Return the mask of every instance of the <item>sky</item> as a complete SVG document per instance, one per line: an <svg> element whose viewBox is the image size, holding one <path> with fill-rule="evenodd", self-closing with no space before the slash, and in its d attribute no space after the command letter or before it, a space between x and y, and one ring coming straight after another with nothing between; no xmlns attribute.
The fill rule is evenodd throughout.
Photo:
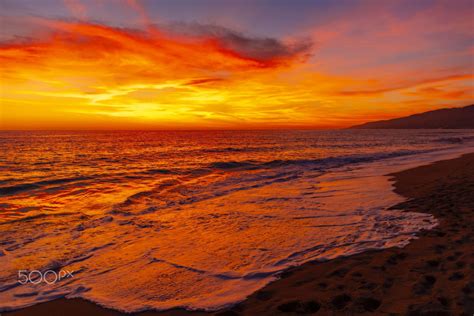
<svg viewBox="0 0 474 316"><path fill-rule="evenodd" d="M431 0L390 1L250 0L39 0L0 0L0 129L252 129L295 128L342 128L365 122L402 116L445 107L458 107L473 104L474 51L474 2L470 0L443 1Z"/></svg>

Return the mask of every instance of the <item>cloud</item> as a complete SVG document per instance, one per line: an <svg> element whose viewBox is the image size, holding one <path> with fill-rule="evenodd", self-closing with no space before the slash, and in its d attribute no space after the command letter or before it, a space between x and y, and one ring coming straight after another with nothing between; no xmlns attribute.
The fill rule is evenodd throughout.
<svg viewBox="0 0 474 316"><path fill-rule="evenodd" d="M460 88L440 87L437 86L433 87L425 87L419 88L414 91L409 91L405 94L412 96L421 97L425 99L433 99L456 100L465 100L474 99L474 92L469 88Z"/></svg>
<svg viewBox="0 0 474 316"><path fill-rule="evenodd" d="M304 42L287 43L279 39L260 38L232 31L222 27L201 25L196 32L185 32L153 25L145 30L118 28L101 24L78 21L50 20L37 18L36 22L41 30L30 40L0 43L0 70L2 74L2 101L4 106L13 108L19 104L29 104L50 113L77 113L115 117L127 117L131 119L151 119L160 122L186 122L193 124L224 117L232 117L237 121L253 121L261 116L278 117L282 120L291 112L281 109L266 113L260 112L259 107L266 106L276 107L283 104L288 107L295 95L292 91L285 91L285 87L276 88L279 74L296 68L304 63L304 55L308 54L310 45Z"/></svg>
<svg viewBox="0 0 474 316"><path fill-rule="evenodd" d="M205 84L219 82L224 80L221 78L199 78L197 79L193 79L186 83L186 85L191 85L189 86L196 85L203 85Z"/></svg>
<svg viewBox="0 0 474 316"><path fill-rule="evenodd" d="M255 27L238 16L240 24L225 20L225 25L235 25L236 30L213 24L187 23L166 23L163 13L172 18L167 11L153 10L151 3L137 0L120 0L125 12L83 0L63 0L70 4L69 17L62 20L42 18L38 16L64 16L57 12L19 17L15 15L3 17L6 32L0 32L0 71L2 75L2 88L0 92L0 111L11 128L34 125L38 118L45 118L43 127L50 128L49 122L68 122L66 128L81 127L87 116L101 126L106 123L113 128L139 127L143 123L155 127L201 127L260 128L282 126L324 126L339 127L357 124L369 119L404 115L448 105L460 106L472 100L472 43L464 40L468 35L468 10L445 11L444 7L414 12L409 5L403 14L386 7L386 2L366 2L359 10L346 9L340 14L329 14L327 19L310 18L318 25L291 34L313 34L313 40L294 36L259 37L259 30L278 34L278 31ZM81 117L75 124L71 117ZM185 15L200 19L194 13ZM294 31L285 28L285 35ZM112 11L107 19L106 9Z"/></svg>
<svg viewBox="0 0 474 316"><path fill-rule="evenodd" d="M470 74L457 74L448 76L420 79L414 81L397 84L392 86L375 89L359 90L348 90L338 91L333 94L343 96L375 96L380 95L386 93L415 88L428 84L457 81L469 80L473 78L474 75ZM443 96L443 94L439 94L439 96Z"/></svg>
<svg viewBox="0 0 474 316"><path fill-rule="evenodd" d="M65 5L74 17L81 20L85 20L87 19L86 8L79 0L63 0L63 1Z"/></svg>
<svg viewBox="0 0 474 316"><path fill-rule="evenodd" d="M110 66L122 67L135 65L137 69L146 64L149 74L153 67L159 75L161 68L169 70L181 68L181 70L193 73L198 70L208 73L210 71L240 71L285 66L301 62L303 57L309 53L312 44L306 41L286 44L275 38L258 38L241 34L223 27L203 25L194 28L194 32L183 32L185 27L162 30L155 26L152 31L144 31L133 29L116 28L104 25L91 23L38 19L40 26L49 30L49 34L44 34L33 41L13 44L5 43L1 44L0 56L6 63L5 67L12 63L22 63L26 65L33 60L35 64L59 59L65 57L69 60L68 65L76 64L86 67L89 62L95 64L102 61ZM192 27L187 25L188 30Z"/></svg>
<svg viewBox="0 0 474 316"><path fill-rule="evenodd" d="M143 6L136 0L126 0L126 4L134 11L139 15L141 23L150 31L153 32L154 30L151 20L147 12Z"/></svg>
<svg viewBox="0 0 474 316"><path fill-rule="evenodd" d="M168 33L194 37L211 39L217 42L223 47L229 50L250 58L262 61L269 60L285 60L297 58L305 59L313 53L314 44L311 38L303 38L289 42L285 42L275 38L250 36L225 27L211 24L187 23L174 23L163 27Z"/></svg>

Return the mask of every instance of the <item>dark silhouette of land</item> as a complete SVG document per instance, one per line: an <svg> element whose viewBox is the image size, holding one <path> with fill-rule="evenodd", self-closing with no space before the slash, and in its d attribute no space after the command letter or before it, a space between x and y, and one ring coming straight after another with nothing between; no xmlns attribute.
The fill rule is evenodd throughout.
<svg viewBox="0 0 474 316"><path fill-rule="evenodd" d="M449 108L431 111L400 118L371 122L350 127L354 129L470 129L474 128L474 104L459 108Z"/></svg>

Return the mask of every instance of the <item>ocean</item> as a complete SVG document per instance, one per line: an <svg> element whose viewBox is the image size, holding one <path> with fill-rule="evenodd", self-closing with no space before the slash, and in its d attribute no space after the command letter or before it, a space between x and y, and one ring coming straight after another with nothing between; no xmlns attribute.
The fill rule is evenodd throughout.
<svg viewBox="0 0 474 316"><path fill-rule="evenodd" d="M63 297L82 297L107 307L129 312L176 307L213 310L238 302L276 278L287 268L315 260L328 260L369 250L405 246L421 229L430 229L438 224L432 215L388 208L405 200L393 192L389 173L474 151L474 130L347 130L309 131L63 131L0 132L0 303L1 312ZM19 271L39 271L36 275L51 271L70 271L72 276L51 282L19 283Z"/></svg>

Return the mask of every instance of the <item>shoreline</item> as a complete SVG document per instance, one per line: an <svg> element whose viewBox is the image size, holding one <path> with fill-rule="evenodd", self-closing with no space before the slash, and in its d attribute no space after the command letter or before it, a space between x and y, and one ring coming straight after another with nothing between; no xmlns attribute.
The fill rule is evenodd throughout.
<svg viewBox="0 0 474 316"><path fill-rule="evenodd" d="M362 314L366 313L422 315L430 312L439 315L470 315L474 310L474 288L472 271L474 267L474 260L469 244L474 238L470 223L473 223L474 197L474 152L451 160L445 160L388 175L395 178L394 191L409 199L391 208L432 214L440 222L437 227L417 234L418 238L405 247L369 251L324 262L309 262L281 273L281 278L269 284L233 307L215 312L195 312L178 309L159 312L155 311L140 312L132 315L267 315L296 313L305 314ZM63 298L10 312L3 312L7 315L131 315L102 307L82 299L67 299Z"/></svg>

